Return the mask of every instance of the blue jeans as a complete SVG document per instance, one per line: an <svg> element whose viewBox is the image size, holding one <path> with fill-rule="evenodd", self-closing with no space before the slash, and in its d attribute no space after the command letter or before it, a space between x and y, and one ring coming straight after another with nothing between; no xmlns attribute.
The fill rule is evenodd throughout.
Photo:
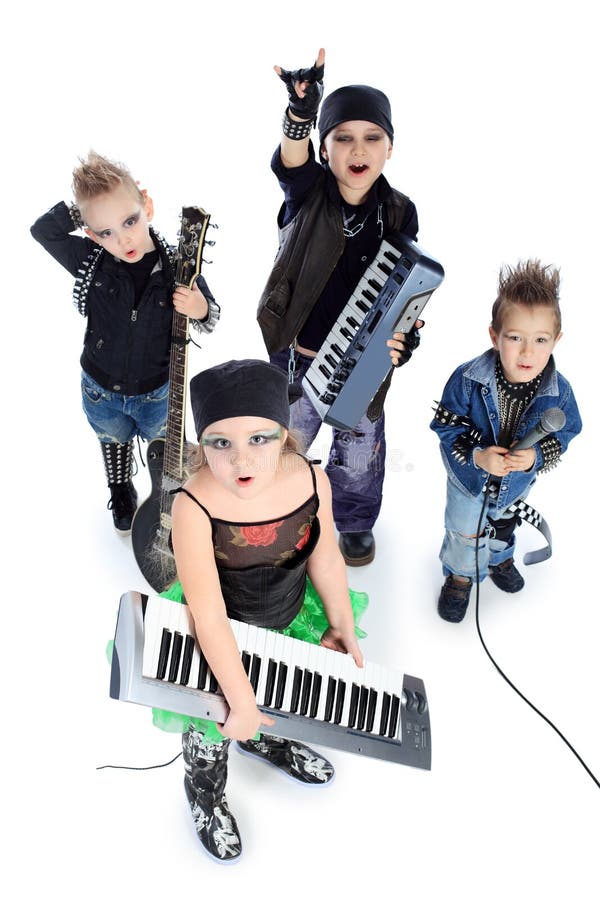
<svg viewBox="0 0 600 900"><path fill-rule="evenodd" d="M445 514L445 527L446 531L439 557L442 563L444 575L454 574L475 580L476 576L475 553L476 539L470 536L476 534L484 496L483 492L476 497L462 491L448 479L447 484L447 498ZM495 566L513 557L515 548L515 536L513 533L508 542L497 539L495 535L494 522L511 519L513 515L505 508L498 508L496 501L488 500L482 522L478 548L479 580L482 581L487 576L489 566ZM522 494L522 499L527 495L527 491Z"/></svg>
<svg viewBox="0 0 600 900"><path fill-rule="evenodd" d="M89 422L101 442L110 443L126 443L138 434L144 439L149 441L165 435L166 429L168 398L168 382L149 393L133 396L124 396L117 392L110 392L103 388L86 373L82 372L81 388L83 409Z"/></svg>
<svg viewBox="0 0 600 900"><path fill-rule="evenodd" d="M386 445L384 430L384 414L375 423L363 416L353 431L343 431L333 428L333 440L325 470L331 482L333 501L333 517L339 533L371 530L378 516L381 508ZM292 404L290 427L302 433L306 449L311 446L323 422L304 391L301 398ZM305 356L296 354L295 383L300 382L313 360ZM287 349L272 356L270 361L287 372L289 356Z"/></svg>

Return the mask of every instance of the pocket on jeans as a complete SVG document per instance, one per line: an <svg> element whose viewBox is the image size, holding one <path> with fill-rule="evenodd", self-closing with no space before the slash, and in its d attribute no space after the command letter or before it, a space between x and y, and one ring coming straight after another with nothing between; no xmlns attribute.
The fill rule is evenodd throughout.
<svg viewBox="0 0 600 900"><path fill-rule="evenodd" d="M96 403L100 402L103 398L103 394L96 389L90 386L84 382L81 383L82 391L84 395L84 399L88 400L92 403Z"/></svg>
<svg viewBox="0 0 600 900"><path fill-rule="evenodd" d="M169 384L167 381L164 385L156 389L152 392L144 396L144 400L152 402L162 402L166 399L168 395Z"/></svg>

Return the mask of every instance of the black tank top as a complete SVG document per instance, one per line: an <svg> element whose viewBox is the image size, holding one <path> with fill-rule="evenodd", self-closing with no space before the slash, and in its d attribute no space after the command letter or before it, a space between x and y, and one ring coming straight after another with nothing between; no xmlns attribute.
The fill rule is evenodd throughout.
<svg viewBox="0 0 600 900"><path fill-rule="evenodd" d="M284 628L293 620L302 605L306 580L306 563L318 540L320 531L317 515L319 504L313 465L307 460L312 479L313 493L303 504L282 517L254 523L245 522L237 523L213 517L194 495L182 487L172 493L183 493L196 503L210 520L216 564L227 611L229 617L263 627Z"/></svg>

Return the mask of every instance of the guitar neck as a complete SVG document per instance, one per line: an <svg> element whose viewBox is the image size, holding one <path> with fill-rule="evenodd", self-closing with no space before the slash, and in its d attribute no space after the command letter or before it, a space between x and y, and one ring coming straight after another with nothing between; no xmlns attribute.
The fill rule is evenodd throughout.
<svg viewBox="0 0 600 900"><path fill-rule="evenodd" d="M184 477L185 415L187 396L187 364L189 333L189 318L174 309L173 314L169 377L168 411L163 466L163 475L180 483ZM201 268L202 250L210 216L198 207L186 207L182 210L180 239L178 249L175 276L176 283L192 289Z"/></svg>
<svg viewBox="0 0 600 900"><path fill-rule="evenodd" d="M174 310L173 317L169 378L168 413L167 418L165 452L163 464L163 474L179 481L183 480L185 432L185 415L187 396L187 349L189 333L189 322L188 317Z"/></svg>

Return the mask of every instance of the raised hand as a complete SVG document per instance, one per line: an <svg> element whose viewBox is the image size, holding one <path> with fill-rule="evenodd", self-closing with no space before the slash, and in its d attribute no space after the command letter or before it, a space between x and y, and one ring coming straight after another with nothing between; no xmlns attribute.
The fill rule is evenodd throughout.
<svg viewBox="0 0 600 900"><path fill-rule="evenodd" d="M302 120L311 120L315 118L323 95L323 79L324 71L325 51L322 47L313 66L296 70L287 70L275 65L274 70L285 84L288 92L290 113Z"/></svg>

